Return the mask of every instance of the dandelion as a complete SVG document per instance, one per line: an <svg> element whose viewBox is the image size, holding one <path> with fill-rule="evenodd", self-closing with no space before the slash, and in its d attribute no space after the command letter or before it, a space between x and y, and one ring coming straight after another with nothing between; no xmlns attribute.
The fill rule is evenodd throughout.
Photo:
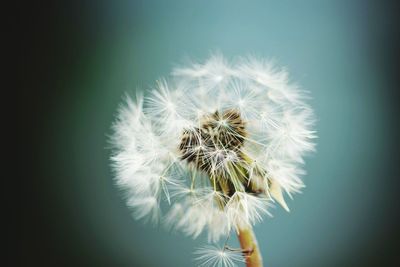
<svg viewBox="0 0 400 267"><path fill-rule="evenodd" d="M313 129L314 119L312 110L307 103L307 93L289 80L287 71L282 68L276 68L272 63L251 58L237 60L235 64L227 62L221 55L213 56L203 64L194 63L186 67L176 68L168 80L160 79L146 97L138 95L134 101L129 96L121 106L113 128L112 142L114 146L112 160L116 178L116 184L126 192L128 206L133 209L135 218L164 223L170 228L184 233L195 238L205 231L211 244L225 238L227 241L232 232L237 233L241 249L230 249L226 243L222 247L211 245L195 251L201 266L235 266L235 261L245 261L248 266L262 266L262 257L252 228L254 224L262 221L265 215L270 215L269 208L276 202L289 212L285 198L301 191L304 185L300 177L305 174L303 167L305 154L315 150L314 140L317 136Z"/></svg>

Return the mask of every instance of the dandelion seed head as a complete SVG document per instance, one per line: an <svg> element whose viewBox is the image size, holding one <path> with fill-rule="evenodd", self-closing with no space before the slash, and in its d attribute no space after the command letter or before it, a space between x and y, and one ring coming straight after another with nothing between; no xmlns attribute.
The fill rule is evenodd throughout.
<svg viewBox="0 0 400 267"><path fill-rule="evenodd" d="M111 141L114 147L111 158L115 174L116 184L124 190L136 218L164 222L169 228L181 231L195 238L206 231L210 242L215 242L232 230L260 222L265 215L270 215L269 208L274 202L289 210L284 198L300 191L304 186L301 178L304 174L304 157L315 150L314 114L307 102L307 93L290 81L286 68L279 68L272 62L251 57L237 60L234 65L219 54L202 63L191 63L173 70L171 77L158 80L155 86L144 97L139 95L134 101L128 96L120 108L113 126ZM213 258L211 266L233 266L231 251L221 250L217 253L211 248L207 259ZM168 209L163 218L159 218L164 208Z"/></svg>

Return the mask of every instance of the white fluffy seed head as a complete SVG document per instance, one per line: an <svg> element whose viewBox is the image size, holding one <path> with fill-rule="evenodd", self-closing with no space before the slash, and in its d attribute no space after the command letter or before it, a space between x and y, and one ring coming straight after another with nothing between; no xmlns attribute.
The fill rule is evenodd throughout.
<svg viewBox="0 0 400 267"><path fill-rule="evenodd" d="M277 202L288 210L283 193L291 195L300 191L304 186L302 181L304 156L315 149L314 115L307 101L307 94L289 80L287 71L269 62L251 58L237 60L235 65L228 62L218 54L203 63L196 63L175 69L168 80L161 79L145 97L137 96L135 101L128 97L120 109L113 127L114 133L111 140L114 145L112 160L118 186L125 190L128 198L128 205L132 207L137 218L149 218L153 221L159 221L161 202L165 200L170 207L162 221L171 227L194 237L207 230L209 242L215 242L232 230L254 224L262 220L272 202Z"/></svg>

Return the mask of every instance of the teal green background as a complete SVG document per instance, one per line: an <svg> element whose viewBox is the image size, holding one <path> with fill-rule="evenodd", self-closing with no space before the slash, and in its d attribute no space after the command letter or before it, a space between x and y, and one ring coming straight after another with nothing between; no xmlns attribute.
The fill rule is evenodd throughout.
<svg viewBox="0 0 400 267"><path fill-rule="evenodd" d="M39 120L31 129L36 150L32 152L35 172L33 189L37 191L38 204L28 213L35 228L25 239L31 260L61 266L193 266L193 250L206 243L204 238L193 240L180 234L166 231L161 227L135 221L114 184L109 158L108 137L111 133L110 127L125 91L134 96L136 91L146 91L158 77L168 76L172 68L186 59L205 60L212 52L219 51L228 58L250 54L273 59L281 65L288 67L292 79L311 92L313 98L310 102L316 112L318 137L317 153L307 158L305 182L307 187L289 203L292 212L288 213L279 208L272 211L274 218L267 218L255 228L266 266L280 267L325 266L366 266L388 258L382 254L392 250L388 247L394 214L389 213L391 187L385 179L391 175L388 165L393 159L391 152L393 130L390 94L385 89L387 85L379 60L379 48L380 29L376 23L385 17L373 3L360 1L214 1L98 1L65 6L52 18L54 34L41 48L43 53L33 58L49 67L48 71L36 71L49 82L42 86L48 88L44 93L32 93ZM42 45L39 33L37 46Z"/></svg>

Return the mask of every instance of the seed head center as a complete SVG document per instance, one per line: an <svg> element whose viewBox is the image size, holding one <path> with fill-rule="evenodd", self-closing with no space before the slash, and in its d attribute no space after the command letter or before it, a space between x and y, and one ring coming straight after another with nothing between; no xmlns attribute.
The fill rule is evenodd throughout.
<svg viewBox="0 0 400 267"><path fill-rule="evenodd" d="M221 112L218 111L204 115L199 120L199 127L194 127L190 129L185 129L182 135L179 148L183 159L190 163L194 163L197 168L203 170L209 170L222 162L233 161L240 157L240 150L243 145L246 134L245 124L238 110L233 109L229 109Z"/></svg>

